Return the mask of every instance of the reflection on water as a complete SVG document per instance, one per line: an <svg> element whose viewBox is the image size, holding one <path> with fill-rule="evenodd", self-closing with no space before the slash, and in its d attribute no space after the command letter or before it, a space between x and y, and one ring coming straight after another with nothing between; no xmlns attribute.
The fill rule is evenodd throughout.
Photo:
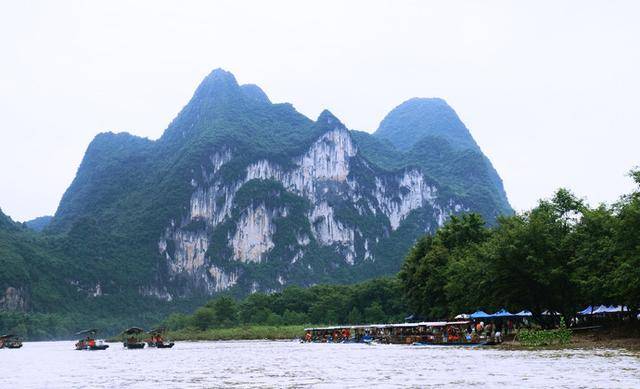
<svg viewBox="0 0 640 389"><path fill-rule="evenodd" d="M481 387L586 387L637 388L640 384L640 357L636 354L620 350L509 351L487 348L421 347L394 345L326 344L302 344L295 342L240 341L236 342L180 342L172 349L124 350L120 344L112 344L107 351L74 351L72 342L52 342L26 343L21 350L0 350L0 388L43 388L102 387L158 388L213 387L370 387L374 385L384 387L476 386Z"/></svg>

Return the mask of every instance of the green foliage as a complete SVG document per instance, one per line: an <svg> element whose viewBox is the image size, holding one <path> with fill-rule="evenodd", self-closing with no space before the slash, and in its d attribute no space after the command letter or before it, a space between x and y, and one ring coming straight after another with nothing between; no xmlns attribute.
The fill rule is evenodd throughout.
<svg viewBox="0 0 640 389"><path fill-rule="evenodd" d="M562 346L567 344L571 341L572 335L572 331L567 328L563 320L558 328L546 330L536 329L531 329L523 328L518 331L517 336L517 340L521 342L523 345L531 347L550 346L555 346L553 345Z"/></svg>
<svg viewBox="0 0 640 389"><path fill-rule="evenodd" d="M184 331L207 331L211 329L252 325L287 326L313 323L336 324L340 323L383 322L399 322L407 315L407 308L403 302L402 289L399 280L392 278L382 278L352 285L320 285L305 289L293 286L285 289L281 292L272 294L255 293L236 303L233 299L227 296L220 297L209 302L195 311L192 315L187 317L170 315L163 324L172 329Z"/></svg>
<svg viewBox="0 0 640 389"><path fill-rule="evenodd" d="M167 335L168 338L178 341L183 340L195 341L198 340L251 340L259 339L278 340L288 339L289 340L297 338L304 332L305 325L243 325L241 326L226 328L211 328L204 331L201 331L191 327L187 327L176 331L170 331Z"/></svg>
<svg viewBox="0 0 640 389"><path fill-rule="evenodd" d="M435 319L450 317L461 312L470 312L480 308L489 310L505 307L514 311L529 309L538 317L544 309L560 311L566 317L573 317L576 311L588 305L601 304L627 305L635 311L640 300L640 211L640 197L637 191L623 197L621 201L609 207L604 205L592 208L565 189L561 189L549 200L540 201L538 206L527 212L499 218L497 225L490 227L484 226L481 217L472 214L453 218L433 236L426 236L419 240L409 252L399 274L409 306L416 314ZM529 337L533 343L546 337L561 336L557 333L532 332Z"/></svg>

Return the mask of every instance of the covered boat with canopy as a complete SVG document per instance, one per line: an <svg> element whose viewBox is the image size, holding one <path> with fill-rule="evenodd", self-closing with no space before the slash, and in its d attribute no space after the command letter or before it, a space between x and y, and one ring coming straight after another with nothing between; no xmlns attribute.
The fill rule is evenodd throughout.
<svg viewBox="0 0 640 389"><path fill-rule="evenodd" d="M145 332L142 328L136 327L132 327L123 331L124 340L123 342L123 346L128 349L141 349L145 347L145 343L138 340L139 336Z"/></svg>
<svg viewBox="0 0 640 389"><path fill-rule="evenodd" d="M109 346L101 340L96 340L97 329L88 329L77 332L76 335L81 336L81 337L75 345L75 350L88 350L93 351L106 350Z"/></svg>
<svg viewBox="0 0 640 389"><path fill-rule="evenodd" d="M4 348L11 349L18 349L22 347L22 340L19 336L12 334L8 334L0 336L0 349Z"/></svg>
<svg viewBox="0 0 640 389"><path fill-rule="evenodd" d="M166 342L163 336L166 331L166 327L157 327L147 332L151 336L146 341L149 347L162 348L171 348L174 346L174 342Z"/></svg>

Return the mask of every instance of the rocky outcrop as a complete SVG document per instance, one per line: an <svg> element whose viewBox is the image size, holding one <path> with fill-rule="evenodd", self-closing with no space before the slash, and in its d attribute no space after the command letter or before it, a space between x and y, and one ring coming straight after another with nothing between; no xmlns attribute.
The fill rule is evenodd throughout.
<svg viewBox="0 0 640 389"><path fill-rule="evenodd" d="M17 311L24 311L27 309L27 305L23 290L21 289L9 286L7 287L2 295L0 295L0 310Z"/></svg>
<svg viewBox="0 0 640 389"><path fill-rule="evenodd" d="M272 238L275 228L273 223L273 219L276 214L285 214L285 210L269 210L263 205L247 208L243 213L236 227L236 232L230 241L233 248L233 259L242 262L260 262L264 256L274 245Z"/></svg>
<svg viewBox="0 0 640 389"><path fill-rule="evenodd" d="M172 221L158 244L159 251L165 259L170 277L190 279L194 287L200 285L211 293L226 290L238 284L244 271L239 265L259 264L270 258L270 253L276 245L273 237L279 232L275 221L288 218L287 204L271 207L263 203L254 204L244 209L237 209L236 196L244 185L253 180L269 180L278 182L286 191L308 200L309 207L305 214L310 234L301 225L289 248L280 251L288 265L294 265L303 259L312 243L316 246L332 247L348 267L361 262L375 260L374 247L385 235L364 236L361 230L348 221L342 220L335 207L354 210L360 217L383 214L388 224L387 235L397 229L412 211L428 206L432 211L432 218L437 225L442 225L449 213L461 210L462 204L449 203L441 204L435 183L431 185L419 169L405 169L396 173L378 172L362 160L358 160L359 171L352 170L352 160L359 158L348 130L337 122L334 128L321 135L302 155L293 158L287 168L266 159L255 161L246 167L244 177L226 182L218 173L223 166L234 158L231 148L212 154L209 165L203 167L201 175L192 179L193 192L190 202L190 213L179 223ZM229 221L234 225L227 235L227 255L221 258L208 256L211 235ZM279 274L275 280L280 287L286 284L286 278ZM261 290L260 284L254 281L250 285L251 290ZM373 177L373 186L368 181L364 176ZM330 123L334 118L330 116L324 119ZM225 252L225 248L217 247L218 251Z"/></svg>

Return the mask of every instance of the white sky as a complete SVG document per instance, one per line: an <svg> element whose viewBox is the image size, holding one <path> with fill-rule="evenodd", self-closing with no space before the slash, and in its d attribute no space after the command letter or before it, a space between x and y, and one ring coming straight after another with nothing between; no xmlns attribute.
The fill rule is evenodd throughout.
<svg viewBox="0 0 640 389"><path fill-rule="evenodd" d="M593 203L610 202L633 187L625 172L640 162L640 119L638 115L640 83L640 2L634 1L498 1L349 1L202 1L53 1L49 2L0 0L0 207L17 221L54 213L61 196L71 182L89 141L100 131L126 131L155 140L190 97L203 76L219 66L233 72L241 83L258 83L274 102L288 102L313 119L326 107L352 129L373 131L388 111L410 97L443 97L458 113L502 177L512 205L518 210L527 209L562 185Z"/></svg>

